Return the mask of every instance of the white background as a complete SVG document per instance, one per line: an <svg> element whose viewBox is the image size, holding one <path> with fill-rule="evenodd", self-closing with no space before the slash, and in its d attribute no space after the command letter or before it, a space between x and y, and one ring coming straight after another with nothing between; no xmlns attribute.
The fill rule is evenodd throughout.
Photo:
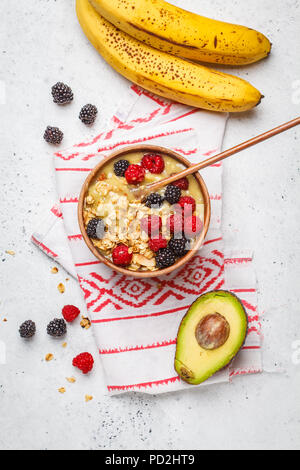
<svg viewBox="0 0 300 470"><path fill-rule="evenodd" d="M73 0L1 0L0 79L1 88L0 207L0 340L6 344L6 365L0 365L0 449L131 449L300 448L300 365L292 362L293 342L300 339L300 189L299 128L233 158L225 164L224 185L224 225L226 239L238 248L253 248L259 285L259 305L263 313L265 367L270 373L236 379L231 385L220 385L195 391L159 396L127 395L111 398L103 396L99 362L90 378L74 373L71 363L73 355L86 349L95 353L92 333L81 329L78 323L69 328L67 349L47 337L45 330L48 321L60 314L61 307L69 302L84 307L81 291L74 280L65 283L66 273L51 274L52 262L30 243L30 234L56 198L50 150L41 137L48 124L60 126L65 134L65 146L92 133L77 118L81 106L90 102L96 104L100 111L97 130L120 101L126 88L126 81L112 70L88 43L77 22ZM300 4L299 0L178 0L172 2L207 16L239 23L258 29L268 35L273 43L273 53L269 59L258 64L231 71L249 80L267 96L261 105L252 112L230 117L224 149L300 114L300 97L294 96L293 86L300 88L299 48ZM58 80L72 85L75 96L73 104L64 108L58 107L51 102L50 89ZM26 344L18 336L18 325L30 317L38 323L38 334L32 342ZM67 288L63 296L57 291L57 284L64 281ZM64 378L73 375L78 378L77 384L69 385ZM49 363L44 360L46 353L53 353L56 359ZM85 404L84 394L94 395L94 401ZM67 393L61 396L56 389L66 385ZM5 250L16 250L15 258L6 254Z"/></svg>

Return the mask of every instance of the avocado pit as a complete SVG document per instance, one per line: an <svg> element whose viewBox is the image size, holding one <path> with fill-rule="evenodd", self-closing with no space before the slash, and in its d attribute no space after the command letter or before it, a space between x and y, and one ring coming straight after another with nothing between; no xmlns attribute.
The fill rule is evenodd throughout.
<svg viewBox="0 0 300 470"><path fill-rule="evenodd" d="M218 313L214 313L206 316L198 323L195 332L195 336L198 343L203 349L208 350L214 350L219 348L224 345L227 341L229 337L230 333L230 326L226 318Z"/></svg>

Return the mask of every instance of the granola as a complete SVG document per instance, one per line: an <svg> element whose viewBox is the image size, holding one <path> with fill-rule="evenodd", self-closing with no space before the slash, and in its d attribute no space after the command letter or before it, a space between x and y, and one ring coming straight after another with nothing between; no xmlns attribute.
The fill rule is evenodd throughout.
<svg viewBox="0 0 300 470"><path fill-rule="evenodd" d="M75 383L76 381L77 380L73 377L67 377L66 380L70 383Z"/></svg>
<svg viewBox="0 0 300 470"><path fill-rule="evenodd" d="M89 329L91 326L91 322L89 318L87 317L82 316L82 321L81 319L80 326L84 329Z"/></svg>
<svg viewBox="0 0 300 470"><path fill-rule="evenodd" d="M65 287L63 283L59 283L57 287L59 291L59 292L63 294L65 291Z"/></svg>
<svg viewBox="0 0 300 470"><path fill-rule="evenodd" d="M6 254L9 254L11 256L15 256L16 252L15 254L15 251L11 250L6 250Z"/></svg>
<svg viewBox="0 0 300 470"><path fill-rule="evenodd" d="M83 217L86 228L92 219L103 219L105 226L105 232L98 238L91 237L93 245L110 261L115 262L113 254L115 249L121 245L125 246L127 250L127 259L131 261L126 264L126 268L132 271L157 271L161 267L157 261L157 254L149 248L149 235L141 227L141 221L151 217L157 217L161 222L160 232L165 241L166 245L174 235L170 232L169 220L175 210L173 205L164 198L164 189L158 192L162 203L148 207L145 202L135 200L130 191L130 185L125 177L121 177L114 173L114 162L109 162L106 166L102 168L101 174L97 176L90 186L84 202L84 210ZM162 174L154 174L145 170L145 185L183 170L184 166L176 160L168 156L159 156L164 162ZM196 180L193 176L188 176L188 182L189 190L182 191L181 196L191 196L197 205L196 215L203 221L204 213L203 195ZM143 153L133 153L126 156L132 167L143 159Z"/></svg>

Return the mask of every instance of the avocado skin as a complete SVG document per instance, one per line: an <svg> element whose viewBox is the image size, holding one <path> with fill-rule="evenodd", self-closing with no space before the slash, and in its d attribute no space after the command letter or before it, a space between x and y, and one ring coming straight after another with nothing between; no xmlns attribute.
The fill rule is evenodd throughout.
<svg viewBox="0 0 300 470"><path fill-rule="evenodd" d="M174 364L175 370L183 381L192 385L198 385L204 382L218 372L230 365L242 348L245 343L248 331L248 316L246 311L241 301L238 296L231 292L226 290L216 290L214 291L207 292L196 299L191 305L188 311L181 321L178 332L177 338L177 342L175 358ZM240 308L243 313L246 324L245 327L245 332L242 339L241 344L234 354L224 359L217 368L213 371L209 370L203 375L199 378L195 377L195 374L189 369L180 361L178 349L178 345L181 331L184 327L187 322L195 304L199 303L207 298L219 297L217 296L234 299L237 301ZM184 374L180 372L183 366L188 373L184 375Z"/></svg>

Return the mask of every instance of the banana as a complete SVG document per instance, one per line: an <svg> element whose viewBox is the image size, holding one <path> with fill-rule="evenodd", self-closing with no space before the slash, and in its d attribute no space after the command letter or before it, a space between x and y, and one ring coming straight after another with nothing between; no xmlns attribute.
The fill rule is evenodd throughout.
<svg viewBox="0 0 300 470"><path fill-rule="evenodd" d="M153 47L171 54L192 60L231 65L244 65L258 61L268 56L271 50L271 43L263 34L250 28L214 20L186 11L161 0L90 0L90 2L98 12L110 22L131 36Z"/></svg>
<svg viewBox="0 0 300 470"><path fill-rule="evenodd" d="M223 112L239 112L248 110L258 104L262 97L259 91L247 82L237 77L212 70L157 50L136 40L118 29L97 13L88 0L76 0L77 15L83 30L90 41L107 62L117 71L131 81L156 94L185 104L209 110Z"/></svg>

